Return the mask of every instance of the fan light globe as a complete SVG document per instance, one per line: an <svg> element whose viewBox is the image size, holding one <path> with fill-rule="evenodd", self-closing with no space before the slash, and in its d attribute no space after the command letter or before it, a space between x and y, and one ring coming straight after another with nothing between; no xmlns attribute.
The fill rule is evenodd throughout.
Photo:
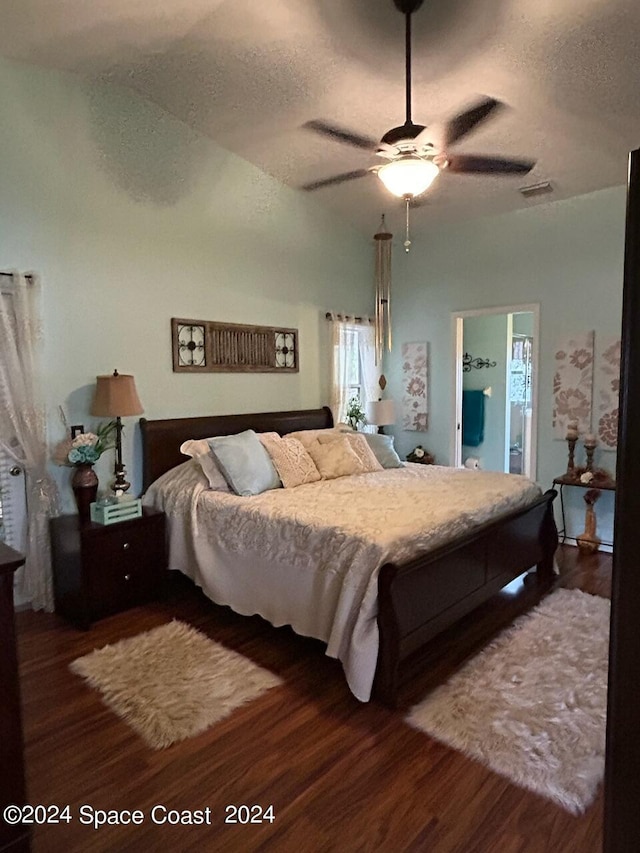
<svg viewBox="0 0 640 853"><path fill-rule="evenodd" d="M415 155L407 155L383 165L376 173L387 189L393 194L402 198L418 196L430 186L440 171L437 165L431 160L423 159Z"/></svg>

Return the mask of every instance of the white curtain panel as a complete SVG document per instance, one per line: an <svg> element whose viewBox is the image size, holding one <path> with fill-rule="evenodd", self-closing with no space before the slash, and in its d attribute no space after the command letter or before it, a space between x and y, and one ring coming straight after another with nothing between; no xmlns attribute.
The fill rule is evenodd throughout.
<svg viewBox="0 0 640 853"><path fill-rule="evenodd" d="M333 355L330 405L335 423L345 422L349 397L349 365L353 356L354 337L353 331L357 331L357 344L363 382L361 402L364 408L367 402L377 400L380 395L379 379L380 371L375 362L375 332L373 322L369 317L357 318L346 315L332 315L332 343Z"/></svg>
<svg viewBox="0 0 640 853"><path fill-rule="evenodd" d="M334 319L330 322L332 326L332 347L333 353L331 387L331 399L330 404L335 424L346 421L346 411L348 403L348 365L350 341L348 332L349 324L340 320Z"/></svg>
<svg viewBox="0 0 640 853"><path fill-rule="evenodd" d="M38 343L41 339L40 298L40 286L36 279L28 280L16 273L10 279L4 275L0 280L0 446L24 471L26 487L27 511L27 534L26 561L20 593L30 599L34 609L53 610L53 598L48 524L50 516L58 511L57 487L47 472L48 454L46 436L45 413L39 385L37 359Z"/></svg>
<svg viewBox="0 0 640 853"><path fill-rule="evenodd" d="M381 390L379 383L381 370L375 363L375 329L372 322L368 321L362 323L359 328L358 340L363 380L363 398L362 402L365 407L367 403L379 400Z"/></svg>

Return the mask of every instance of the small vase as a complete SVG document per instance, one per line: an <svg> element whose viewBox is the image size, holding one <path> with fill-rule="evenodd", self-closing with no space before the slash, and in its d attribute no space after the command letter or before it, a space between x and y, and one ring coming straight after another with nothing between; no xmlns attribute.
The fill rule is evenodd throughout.
<svg viewBox="0 0 640 853"><path fill-rule="evenodd" d="M81 523L87 523L90 519L90 504L96 500L98 485L98 478L91 464L85 463L75 466L71 480L71 484L77 505L79 518Z"/></svg>
<svg viewBox="0 0 640 853"><path fill-rule="evenodd" d="M591 554L597 552L601 543L600 539L596 534L596 524L597 524L594 506L589 503L586 508L585 525L585 531L576 538L577 545L580 552L584 554Z"/></svg>

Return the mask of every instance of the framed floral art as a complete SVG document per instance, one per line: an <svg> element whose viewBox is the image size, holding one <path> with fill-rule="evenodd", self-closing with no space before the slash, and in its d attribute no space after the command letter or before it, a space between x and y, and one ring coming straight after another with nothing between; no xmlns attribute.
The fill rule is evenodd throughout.
<svg viewBox="0 0 640 853"><path fill-rule="evenodd" d="M568 422L576 420L578 434L582 437L590 433L596 434L601 450L616 450L617 443L621 348L620 337L609 337L597 338L594 331L573 334L561 342L555 353L553 424L555 438L565 440Z"/></svg>
<svg viewBox="0 0 640 853"><path fill-rule="evenodd" d="M426 431L428 424L427 394L428 388L428 344L424 343L406 343L402 345L403 384L402 401L402 414L401 425L404 430L417 431Z"/></svg>
<svg viewBox="0 0 640 853"><path fill-rule="evenodd" d="M619 396L621 352L621 341L619 337L599 340L599 355L596 362L593 429L599 439L601 450L616 450L617 444Z"/></svg>
<svg viewBox="0 0 640 853"><path fill-rule="evenodd" d="M591 415L593 384L594 340L594 330L573 334L561 342L555 352L553 423L555 439L565 439L569 421L577 421L579 434L583 435L591 432Z"/></svg>

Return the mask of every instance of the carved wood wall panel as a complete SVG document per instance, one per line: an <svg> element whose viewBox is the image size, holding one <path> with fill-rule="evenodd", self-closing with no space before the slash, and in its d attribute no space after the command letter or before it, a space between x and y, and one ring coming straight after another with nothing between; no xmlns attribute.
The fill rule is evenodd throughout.
<svg viewBox="0 0 640 853"><path fill-rule="evenodd" d="M209 372L299 372L298 346L298 330L288 328L226 323L211 321L171 318L173 365L174 372L204 373Z"/></svg>

